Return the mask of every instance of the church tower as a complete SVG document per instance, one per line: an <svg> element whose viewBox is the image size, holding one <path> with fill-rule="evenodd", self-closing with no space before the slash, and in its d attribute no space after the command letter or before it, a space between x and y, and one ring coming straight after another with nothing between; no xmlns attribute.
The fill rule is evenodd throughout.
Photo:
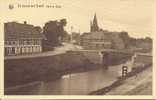
<svg viewBox="0 0 156 100"><path fill-rule="evenodd" d="M99 28L97 20L96 13L95 14L93 20L93 22L91 22L90 29L91 27L90 31L93 32L99 31Z"/></svg>
<svg viewBox="0 0 156 100"><path fill-rule="evenodd" d="M93 30L93 25L91 20L90 22L90 32L94 31Z"/></svg>

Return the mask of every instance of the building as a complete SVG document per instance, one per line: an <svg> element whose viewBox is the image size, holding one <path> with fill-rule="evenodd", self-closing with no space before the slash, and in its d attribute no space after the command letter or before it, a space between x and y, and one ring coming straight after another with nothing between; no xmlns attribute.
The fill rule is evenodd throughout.
<svg viewBox="0 0 156 100"><path fill-rule="evenodd" d="M117 32L113 32L103 31L100 31L96 32L91 32L85 33L81 35L81 43L80 41L81 46L85 49L124 49L125 47L125 45L122 39L121 39L119 34L121 33Z"/></svg>
<svg viewBox="0 0 156 100"><path fill-rule="evenodd" d="M41 32L41 30L39 30L39 27L34 27L33 25L27 24L25 21L22 25L22 23L12 22L7 22L9 23L4 23L4 36L5 40L4 45L5 51L5 55L18 55L22 54L35 53L42 52L42 40L46 38L44 36Z"/></svg>
<svg viewBox="0 0 156 100"><path fill-rule="evenodd" d="M96 14L94 16L93 23L91 20L90 31L91 32L85 33L84 33L81 35L80 44L84 49L124 49L125 47L124 41L123 40L120 36L121 32L112 32L105 30L100 29L98 25Z"/></svg>
<svg viewBox="0 0 156 100"><path fill-rule="evenodd" d="M90 32L88 33L84 33L81 37L81 44L84 49L101 49L106 48L111 49L112 48L112 44L111 40L110 40L107 38L106 37L107 34L103 34L103 32Z"/></svg>

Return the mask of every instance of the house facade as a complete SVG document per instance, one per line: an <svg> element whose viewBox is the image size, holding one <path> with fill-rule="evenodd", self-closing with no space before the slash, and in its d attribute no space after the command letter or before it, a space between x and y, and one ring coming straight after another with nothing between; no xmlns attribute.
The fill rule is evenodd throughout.
<svg viewBox="0 0 156 100"><path fill-rule="evenodd" d="M124 49L125 47L125 46L124 42L120 36L120 32L115 32L103 31L99 31L97 32L93 32L83 33L83 35L81 35L81 43L80 41L81 46L85 49Z"/></svg>
<svg viewBox="0 0 156 100"><path fill-rule="evenodd" d="M22 23L12 22L7 22L9 23L4 23L4 36L5 40L4 43L4 47L5 55L19 55L24 54L37 53L42 52L42 40L45 39L44 35L40 32L32 25L28 24L25 21L22 25Z"/></svg>
<svg viewBox="0 0 156 100"><path fill-rule="evenodd" d="M109 37L105 35L108 35L103 33L104 32L90 32L88 33L84 33L81 37L81 43L80 41L81 46L85 49L111 49L112 47L112 41L108 38L106 37Z"/></svg>

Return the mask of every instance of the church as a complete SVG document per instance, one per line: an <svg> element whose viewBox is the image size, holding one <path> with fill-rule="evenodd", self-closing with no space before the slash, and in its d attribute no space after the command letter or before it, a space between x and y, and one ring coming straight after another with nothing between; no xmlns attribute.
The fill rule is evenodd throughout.
<svg viewBox="0 0 156 100"><path fill-rule="evenodd" d="M94 16L93 23L91 20L90 25L90 32L100 31L99 30L99 28L97 20L96 13Z"/></svg>
<svg viewBox="0 0 156 100"><path fill-rule="evenodd" d="M105 30L99 28L98 22L96 14L95 14L93 19L94 20L90 22L90 32L86 32L81 35L81 39L80 44L84 49L91 49L96 50L96 49L100 50L105 49L124 49L125 47L125 45L121 37L120 38L120 33L122 32L113 32Z"/></svg>

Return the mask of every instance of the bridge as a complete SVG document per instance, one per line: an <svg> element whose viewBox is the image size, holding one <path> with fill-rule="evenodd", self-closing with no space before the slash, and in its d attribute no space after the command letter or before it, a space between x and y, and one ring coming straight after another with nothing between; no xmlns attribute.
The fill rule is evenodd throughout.
<svg viewBox="0 0 156 100"><path fill-rule="evenodd" d="M119 53L130 54L134 53L134 51L126 49L118 50L120 49L106 49L92 50L85 50L81 49L83 50L76 50L72 51L74 50L70 50L67 52L98 52L105 53L103 52L113 53L114 52Z"/></svg>
<svg viewBox="0 0 156 100"><path fill-rule="evenodd" d="M126 49L127 50L108 49L105 49L101 50L75 50L73 51L71 50L67 52L81 54L88 59L89 59L89 61L95 64L105 66L112 64L111 65L119 64L118 62L122 63L126 61L127 59L131 59L131 58L134 54L134 52Z"/></svg>

